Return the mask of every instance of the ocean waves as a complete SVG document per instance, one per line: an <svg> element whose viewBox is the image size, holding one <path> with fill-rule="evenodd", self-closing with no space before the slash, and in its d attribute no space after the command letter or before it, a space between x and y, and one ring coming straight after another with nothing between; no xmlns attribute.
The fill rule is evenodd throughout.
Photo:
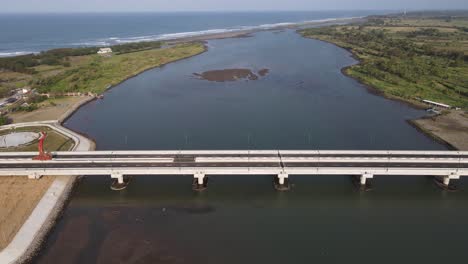
<svg viewBox="0 0 468 264"><path fill-rule="evenodd" d="M140 42L149 41L165 41L208 36L212 35L259 31L264 30L270 30L304 25L318 23L323 23L337 21L346 19L357 18L355 17L349 17L345 18L332 18L312 20L297 22L289 22L266 24L251 26L241 26L226 28L210 29L195 31L179 32L137 36L114 36L92 39L85 39L71 43L54 43L54 46L59 47L87 47L98 46L98 47ZM17 56L39 52L42 50L23 51L25 50L0 50L0 57L6 57Z"/></svg>
<svg viewBox="0 0 468 264"><path fill-rule="evenodd" d="M338 18L330 18L326 19L312 20L300 22L289 22L269 24L265 24L253 26L243 26L220 29L211 29L198 31L194 31L171 33L129 37L110 37L96 40L76 43L72 44L74 46L107 46L130 43L149 41L162 41L175 40L196 37L201 37L210 35L241 32L249 31L268 30L280 28L298 26L315 23L320 23L331 22L339 20Z"/></svg>

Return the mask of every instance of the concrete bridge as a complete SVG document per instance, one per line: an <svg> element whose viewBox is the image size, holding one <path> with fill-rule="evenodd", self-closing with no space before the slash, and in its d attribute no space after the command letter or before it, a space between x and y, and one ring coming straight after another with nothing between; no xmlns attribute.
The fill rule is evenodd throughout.
<svg viewBox="0 0 468 264"><path fill-rule="evenodd" d="M440 177L442 183L448 187L451 180L458 179L462 176L468 176L468 152L460 151L328 151L312 150L308 151L276 150L242 151L96 151L74 152L52 152L52 160L44 161L32 160L38 154L34 152L16 152L0 153L0 176L27 176L33 179L39 178L44 175L109 175L122 185L124 182L124 175L194 175L195 182L200 186L205 184L206 175L276 175L278 184L282 186L286 183L289 175L356 175L361 185L365 185L367 180L379 175L434 176Z"/></svg>

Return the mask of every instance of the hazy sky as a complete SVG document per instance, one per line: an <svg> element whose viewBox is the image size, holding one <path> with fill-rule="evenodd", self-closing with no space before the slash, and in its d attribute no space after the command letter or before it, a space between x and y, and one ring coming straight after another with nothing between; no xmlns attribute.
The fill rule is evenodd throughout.
<svg viewBox="0 0 468 264"><path fill-rule="evenodd" d="M350 9L354 10L373 9L391 9L395 10L408 9L468 9L468 0L0 0L0 12L83 12L92 11L96 12L115 11L121 12L126 11L214 11L227 10L231 11L246 10L311 10Z"/></svg>

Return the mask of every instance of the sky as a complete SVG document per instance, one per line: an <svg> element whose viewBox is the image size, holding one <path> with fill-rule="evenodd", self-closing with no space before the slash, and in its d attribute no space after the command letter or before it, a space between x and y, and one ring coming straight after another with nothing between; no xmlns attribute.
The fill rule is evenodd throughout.
<svg viewBox="0 0 468 264"><path fill-rule="evenodd" d="M468 9L468 0L0 0L0 12L85 12L139 12L143 11L154 12L187 11L227 11L292 10L400 10L404 9L413 10L442 9Z"/></svg>

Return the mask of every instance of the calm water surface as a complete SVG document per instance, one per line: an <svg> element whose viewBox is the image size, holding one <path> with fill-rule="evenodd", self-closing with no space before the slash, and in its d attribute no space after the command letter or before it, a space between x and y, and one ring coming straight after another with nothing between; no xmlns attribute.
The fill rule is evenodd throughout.
<svg viewBox="0 0 468 264"><path fill-rule="evenodd" d="M124 192L109 191L110 177L87 177L79 184L69 206L48 240L36 263L376 263L441 263L449 260L464 263L468 256L465 248L468 242L468 194L464 190L448 194L437 189L428 177L376 177L373 192L363 193L355 190L347 176L322 177L292 176L293 189L288 193L280 193L273 190L271 176L216 176L205 193L192 193L190 176L137 176ZM216 40L208 43L209 51L201 55L146 72L123 83L105 94L105 99L88 104L75 114L65 125L96 139L98 149L404 149L441 150L445 147L432 141L407 124L405 120L422 116L424 112L368 93L362 85L340 73L341 67L355 63L348 52L326 43L302 38L292 31L258 33L252 38ZM270 69L270 74L258 80L221 83L194 79L192 73L227 68Z"/></svg>

